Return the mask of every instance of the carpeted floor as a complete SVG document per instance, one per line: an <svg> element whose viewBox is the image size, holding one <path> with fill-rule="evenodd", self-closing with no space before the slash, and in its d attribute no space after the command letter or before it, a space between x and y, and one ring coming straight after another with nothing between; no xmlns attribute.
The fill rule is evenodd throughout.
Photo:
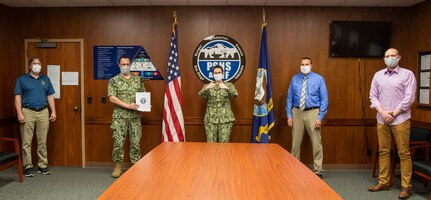
<svg viewBox="0 0 431 200"><path fill-rule="evenodd" d="M36 172L34 177L29 178L25 177L23 183L19 183L16 168L11 168L0 172L0 200L29 199L33 200L58 199L64 200L73 199L95 199L111 184L116 180L110 177L112 169L108 168L88 168L84 169L80 168L52 167L51 169L52 175L41 175ZM327 170L324 175L324 181L345 199L350 200L375 200L398 199L398 195L400 188L400 179L398 175L395 181L394 186L390 191L376 192L367 192L368 186L376 183L377 179L371 178L371 170ZM410 200L426 200L429 198L431 187L425 188L421 181L414 179L413 184L413 193Z"/></svg>

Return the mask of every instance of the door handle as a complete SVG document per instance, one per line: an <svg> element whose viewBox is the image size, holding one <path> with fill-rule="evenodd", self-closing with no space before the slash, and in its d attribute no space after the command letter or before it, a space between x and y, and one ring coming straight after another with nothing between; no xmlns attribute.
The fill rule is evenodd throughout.
<svg viewBox="0 0 431 200"><path fill-rule="evenodd" d="M73 108L74 111L80 111L81 110L80 107L81 106L75 105Z"/></svg>

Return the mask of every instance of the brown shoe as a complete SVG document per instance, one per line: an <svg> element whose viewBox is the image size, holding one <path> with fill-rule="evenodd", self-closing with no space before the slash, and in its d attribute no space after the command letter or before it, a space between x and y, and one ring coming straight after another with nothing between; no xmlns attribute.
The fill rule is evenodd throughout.
<svg viewBox="0 0 431 200"><path fill-rule="evenodd" d="M400 193L399 195L399 199L408 199L410 197L411 189L407 188L402 188Z"/></svg>
<svg viewBox="0 0 431 200"><path fill-rule="evenodd" d="M368 189L368 191L374 192L381 191L385 191L390 190L390 186L388 185L384 185L379 183L373 186L370 186Z"/></svg>

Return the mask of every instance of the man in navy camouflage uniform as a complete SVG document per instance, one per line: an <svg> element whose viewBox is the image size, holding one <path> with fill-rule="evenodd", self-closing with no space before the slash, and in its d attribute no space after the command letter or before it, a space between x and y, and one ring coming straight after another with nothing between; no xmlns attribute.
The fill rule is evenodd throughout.
<svg viewBox="0 0 431 200"><path fill-rule="evenodd" d="M130 145L130 159L133 164L137 162L141 158L140 143L142 131L140 112L136 110L140 107L135 103L136 92L145 92L144 82L140 77L130 73L130 67L131 61L129 57L122 55L119 60L119 65L121 73L109 80L108 91L109 100L115 105L112 117L112 123L111 127L114 141L114 146L112 156L115 167L111 177L118 178L121 174L121 164L123 161L124 150L123 149L124 144L127 133L129 133Z"/></svg>

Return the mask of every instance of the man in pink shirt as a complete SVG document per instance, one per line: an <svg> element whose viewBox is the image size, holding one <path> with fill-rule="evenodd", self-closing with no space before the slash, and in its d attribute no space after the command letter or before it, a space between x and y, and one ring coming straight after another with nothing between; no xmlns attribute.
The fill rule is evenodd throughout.
<svg viewBox="0 0 431 200"><path fill-rule="evenodd" d="M415 102L416 82L415 76L411 70L400 67L398 63L401 57L397 49L391 48L385 52L384 61L387 67L375 73L371 85L370 94L371 108L377 110L377 133L379 149L379 183L367 189L374 192L386 190L390 190L390 156L392 135L396 143L401 165L401 191L399 195L399 199L408 199L410 195L411 189L412 161L411 163L409 144L410 140L410 131L411 105Z"/></svg>

